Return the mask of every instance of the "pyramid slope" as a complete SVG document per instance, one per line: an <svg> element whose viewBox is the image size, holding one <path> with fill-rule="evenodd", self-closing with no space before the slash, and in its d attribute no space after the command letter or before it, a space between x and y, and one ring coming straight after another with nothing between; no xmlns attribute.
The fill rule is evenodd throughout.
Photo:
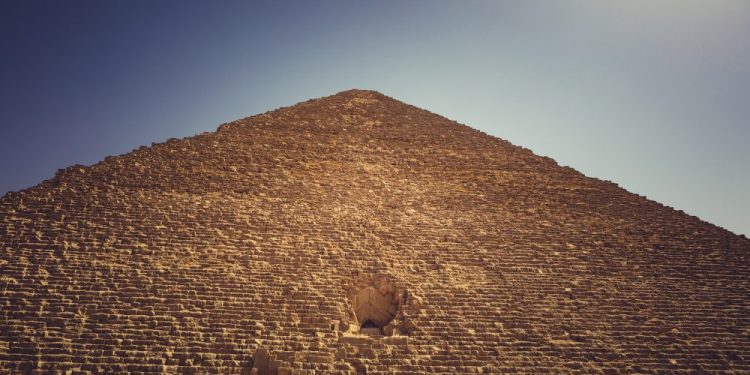
<svg viewBox="0 0 750 375"><path fill-rule="evenodd" d="M0 372L186 373L309 374L318 373L561 373L750 372L750 240L628 192L609 182L592 179L527 150L372 91L351 90L222 125L217 131L154 145L86 167L74 165L35 187L0 198ZM359 328L372 315L381 327Z"/></svg>

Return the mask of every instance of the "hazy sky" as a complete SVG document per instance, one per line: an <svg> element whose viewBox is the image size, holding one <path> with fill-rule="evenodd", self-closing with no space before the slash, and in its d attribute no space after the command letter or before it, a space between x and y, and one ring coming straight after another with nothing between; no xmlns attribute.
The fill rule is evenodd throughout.
<svg viewBox="0 0 750 375"><path fill-rule="evenodd" d="M4 1L0 2L0 193L32 186L54 175L55 170L74 164L93 164L108 155L125 153L138 146L214 130L218 124L351 88L372 89L443 115L551 157L590 176L611 180L632 191L677 208L738 233L750 233L750 0L490 1L199 1Z"/></svg>

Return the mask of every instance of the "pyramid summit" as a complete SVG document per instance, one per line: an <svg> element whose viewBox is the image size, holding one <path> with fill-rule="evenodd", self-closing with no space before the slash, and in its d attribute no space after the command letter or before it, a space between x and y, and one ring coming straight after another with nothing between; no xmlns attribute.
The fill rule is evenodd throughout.
<svg viewBox="0 0 750 375"><path fill-rule="evenodd" d="M623 189L610 182L590 178L528 150L373 91L350 90L221 125L216 131L144 147L90 166L70 166L37 186L0 197L0 373L378 374L457 373L569 373L594 374L664 373L750 373L750 240Z"/></svg>

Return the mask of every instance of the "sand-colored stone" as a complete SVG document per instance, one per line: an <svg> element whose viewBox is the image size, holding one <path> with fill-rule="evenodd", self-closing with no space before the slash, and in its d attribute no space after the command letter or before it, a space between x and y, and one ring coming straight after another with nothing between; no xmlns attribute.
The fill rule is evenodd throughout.
<svg viewBox="0 0 750 375"><path fill-rule="evenodd" d="M627 191L610 182L589 178L525 149L372 91L353 90L221 125L218 131L152 145L92 165L68 167L35 187L0 197L0 373L78 373L281 374L549 373L614 374L649 373L750 373L750 240ZM377 334L361 334L362 316L379 321Z"/></svg>

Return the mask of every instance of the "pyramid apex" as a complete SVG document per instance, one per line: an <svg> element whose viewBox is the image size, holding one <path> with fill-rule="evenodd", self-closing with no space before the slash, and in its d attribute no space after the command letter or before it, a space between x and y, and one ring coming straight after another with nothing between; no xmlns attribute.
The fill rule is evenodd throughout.
<svg viewBox="0 0 750 375"><path fill-rule="evenodd" d="M335 94L332 96L338 96L361 97L366 98L381 97L385 97L385 95L379 92L374 90L362 89L353 88L346 90L342 91Z"/></svg>

